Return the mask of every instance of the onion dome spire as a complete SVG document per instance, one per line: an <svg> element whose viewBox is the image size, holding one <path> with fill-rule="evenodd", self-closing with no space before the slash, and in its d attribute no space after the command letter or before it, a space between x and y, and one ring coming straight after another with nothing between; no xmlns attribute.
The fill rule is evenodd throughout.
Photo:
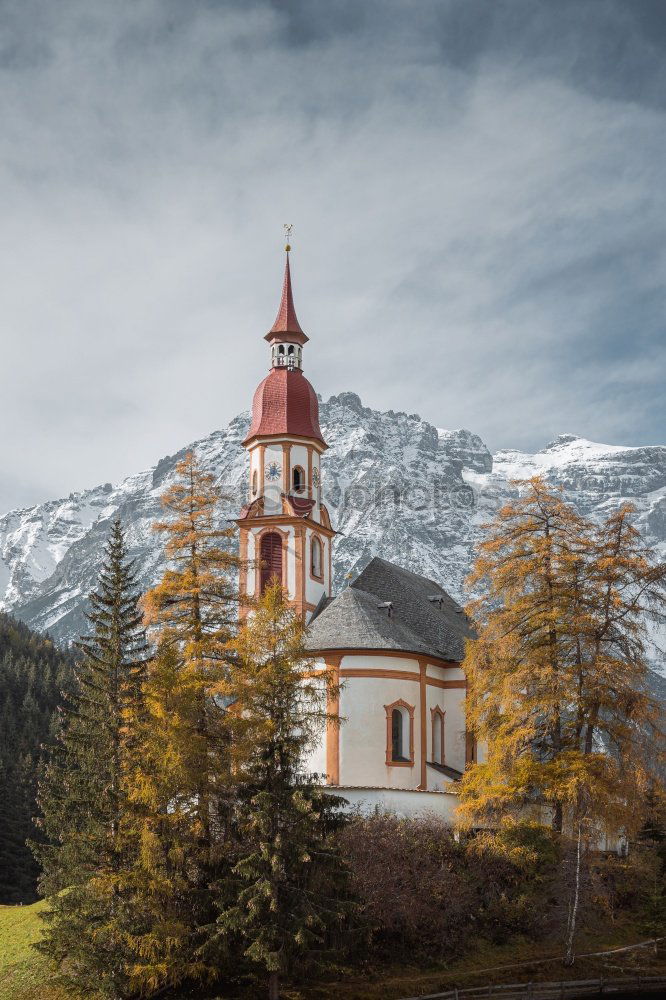
<svg viewBox="0 0 666 1000"><path fill-rule="evenodd" d="M290 249L289 238L291 227L285 227L287 234L285 273L280 308L274 324L265 338L271 345L271 369L256 390L253 402L251 426L243 443L247 446L255 437L273 437L291 435L314 440L326 447L319 425L318 400L315 391L302 372L302 357L303 347L309 339L300 326L295 312L292 293L289 256Z"/></svg>

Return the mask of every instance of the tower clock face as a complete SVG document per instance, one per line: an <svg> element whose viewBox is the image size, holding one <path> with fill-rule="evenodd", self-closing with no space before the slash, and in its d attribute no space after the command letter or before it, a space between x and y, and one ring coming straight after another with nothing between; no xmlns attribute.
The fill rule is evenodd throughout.
<svg viewBox="0 0 666 1000"><path fill-rule="evenodd" d="M266 472L266 478L270 481L274 481L280 478L281 474L281 469L280 465L276 462L271 462L268 466Z"/></svg>

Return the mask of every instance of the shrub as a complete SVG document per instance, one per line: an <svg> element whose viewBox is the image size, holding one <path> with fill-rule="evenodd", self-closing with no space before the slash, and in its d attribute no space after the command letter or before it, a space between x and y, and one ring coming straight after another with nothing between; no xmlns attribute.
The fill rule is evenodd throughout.
<svg viewBox="0 0 666 1000"><path fill-rule="evenodd" d="M404 820L392 815L380 814L367 818L357 817L342 833L342 846L350 867L352 888L360 902L362 924L369 953L379 958L447 956L461 949L474 905L474 895L464 870L464 850L454 839L450 828L435 819Z"/></svg>
<svg viewBox="0 0 666 1000"><path fill-rule="evenodd" d="M362 954L371 960L415 958L443 961L459 953L472 941L482 937L499 943L518 933L536 939L548 930L549 908L542 903L557 865L557 850L552 833L534 824L512 824L494 833L484 833L457 842L450 827L435 818L406 820L386 813L355 818L342 834L342 848L350 868L352 889L360 903Z"/></svg>

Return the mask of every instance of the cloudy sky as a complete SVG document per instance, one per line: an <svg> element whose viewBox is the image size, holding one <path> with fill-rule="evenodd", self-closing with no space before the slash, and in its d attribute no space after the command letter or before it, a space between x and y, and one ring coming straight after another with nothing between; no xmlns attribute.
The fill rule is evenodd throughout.
<svg viewBox="0 0 666 1000"><path fill-rule="evenodd" d="M268 361L263 335L275 316L282 274L282 223L294 223L292 262L298 315L309 336L306 372L322 396L352 389L370 406L417 412L440 427L470 427L492 447L541 448L560 431L621 444L664 443L666 167L666 3L658 0L115 0L0 0L0 290L2 453L0 508L23 505L136 472L218 426L246 407Z"/></svg>

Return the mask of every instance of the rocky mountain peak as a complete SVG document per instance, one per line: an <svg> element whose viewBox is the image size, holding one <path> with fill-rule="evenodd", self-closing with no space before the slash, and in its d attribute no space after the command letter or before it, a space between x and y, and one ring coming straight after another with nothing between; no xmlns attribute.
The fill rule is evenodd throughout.
<svg viewBox="0 0 666 1000"><path fill-rule="evenodd" d="M567 433L562 433L557 436L555 440L548 443L543 450L545 452L553 450L563 445L567 445L576 441L581 440L578 435Z"/></svg>
<svg viewBox="0 0 666 1000"><path fill-rule="evenodd" d="M466 429L446 430L440 428L438 431L439 445L447 453L451 459L460 463L461 469L466 468L482 473L488 473L492 471L493 465L492 455L480 437Z"/></svg>
<svg viewBox="0 0 666 1000"><path fill-rule="evenodd" d="M392 410L381 412L365 406L357 394L345 391L320 404L321 426L329 446L322 464L325 498L335 527L339 530L334 549L335 585L338 590L376 555L436 579L459 601L465 600L465 582L482 526L515 490L510 481L540 474L564 487L565 495L586 513L600 516L629 498L637 508L639 526L653 542L666 548L666 446L631 448L599 444L565 433L535 455L506 449L492 456L481 438L468 429L440 430L417 415ZM246 498L246 456L242 447L250 416L244 411L223 427L114 486L108 483L0 517L0 592L3 606L40 631L50 631L56 639L72 639L83 631L87 595L95 585L101 552L113 517L119 516L125 526L130 553L135 558L141 584L147 588L158 578L163 566L160 544L151 527L160 512L160 494L173 479L176 462L191 448L222 484L228 498L221 517L233 518Z"/></svg>

